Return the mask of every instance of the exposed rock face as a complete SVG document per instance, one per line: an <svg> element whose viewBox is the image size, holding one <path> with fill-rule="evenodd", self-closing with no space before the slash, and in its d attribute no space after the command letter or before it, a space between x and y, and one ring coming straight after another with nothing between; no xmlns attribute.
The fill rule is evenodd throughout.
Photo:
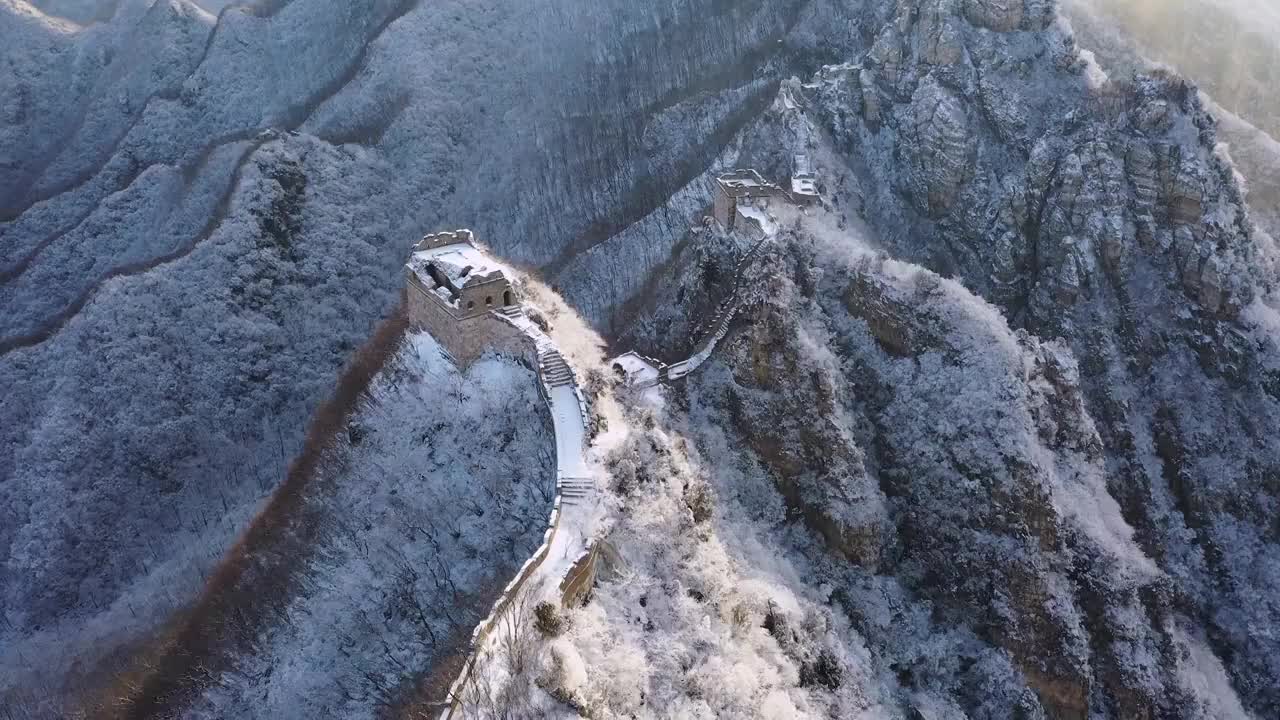
<svg viewBox="0 0 1280 720"><path fill-rule="evenodd" d="M1273 626L1280 617L1248 599L1280 591L1272 576L1241 579L1244 568L1279 550L1273 521L1259 519L1247 506L1280 502L1272 478L1280 474L1280 446L1258 419L1280 417L1267 369L1280 365L1274 339L1254 328L1274 327L1272 310L1258 299L1274 289L1272 247L1257 238L1233 169L1217 146L1216 122L1188 82L1165 71L1146 71L1130 79L1110 78L1077 51L1063 27L1045 22L1046 3L920 0L862 14L877 44L846 64L821 71L811 91L831 133L862 180L862 210L893 253L956 277L1001 308L1013 324L1043 337L1062 337L1079 364L1079 379L1067 382L1081 425L1098 425L1087 456L1136 530L1139 544L1177 584L1127 585L1115 577L1084 582L1082 626L1117 616L1117 582L1158 619L1181 607L1186 618L1154 620L1152 647L1166 647L1168 623L1199 625L1229 667L1236 688L1253 711L1265 716L1280 710L1276 641L1245 640L1234 617ZM1179 680L1134 670L1131 657L1088 641L1092 679L1082 685L1070 680L1075 663L1029 671L1052 716L1097 710L1101 695L1117 718L1140 716L1156 704L1181 717L1195 714L1157 700L1161 692L1183 693ZM1017 602L1060 604L1009 579ZM1012 637L1000 643L1017 656L1029 647ZM1229 456L1209 448L1209 436L1233 448ZM883 51L883 36L892 35L901 54ZM1075 550L1082 557L1101 563L1095 550ZM1072 657L1068 642L1050 656ZM937 51L958 41L964 52ZM876 83L850 83L853 77L873 77Z"/></svg>
<svg viewBox="0 0 1280 720"><path fill-rule="evenodd" d="M1020 30L1042 30L1052 22L1055 16L1056 0L963 0L964 17L975 26L998 32L1010 32Z"/></svg>
<svg viewBox="0 0 1280 720"><path fill-rule="evenodd" d="M903 149L911 170L905 177L909 191L918 209L933 217L945 215L954 205L972 170L977 141L970 128L966 108L956 96L935 81L929 79L918 87L909 105L903 109L907 116L901 124L907 136Z"/></svg>
<svg viewBox="0 0 1280 720"><path fill-rule="evenodd" d="M1023 22L1026 0L964 0L964 17L977 26L1000 32L1007 32L1019 29Z"/></svg>
<svg viewBox="0 0 1280 720"><path fill-rule="evenodd" d="M823 71L816 94L834 132L854 152L871 157L866 166L910 197L914 210L892 234L902 250L924 257L940 268L953 268L1010 308L1049 318L1085 299L1123 289L1135 243L1170 247L1180 231L1188 238L1169 259L1151 258L1169 278L1180 278L1187 294L1212 316L1233 317L1253 299L1252 254L1245 215L1229 168L1213 153L1213 122L1185 81L1161 73L1093 88L1085 76L1092 72L1058 29L992 35L974 26L1004 31L1045 26L1040 20L1029 24L1021 2L967 2L959 15L950 3L929 0L900 6L860 62ZM868 199L874 215L895 216L901 212L896 196L880 191ZM875 85L849 83L852 75L875 77Z"/></svg>
<svg viewBox="0 0 1280 720"><path fill-rule="evenodd" d="M991 716L1086 718L1104 696L1120 718L1156 706L1179 717L1206 717L1192 712L1179 715L1165 695L1183 697L1199 692L1177 676L1183 644L1147 614L1173 614L1168 580L1139 548L1116 503L1106 495L1106 450L1088 409L1071 349L1008 329L995 309L931 273L855 250L855 263L809 240L803 229L779 242L757 269L761 288L741 332L723 345L724 374L711 370L689 382L690 404L714 408L700 417L724 417L759 461L773 472L783 495L830 547L860 570L928 598L940 623L969 626L985 643L1010 653L1019 679L976 678L991 704ZM885 644L886 662L903 662L889 637L902 629L868 622L855 624L873 645ZM845 610L856 618L873 611L846 595ZM932 679L909 680L918 693L939 692ZM978 705L959 700L965 711L984 717ZM1032 688L1035 696L1020 695L1013 687Z"/></svg>
<svg viewBox="0 0 1280 720"><path fill-rule="evenodd" d="M841 231L853 236L852 216L863 215L888 253L957 278L994 306L984 306L936 279L910 283L891 263L846 269L796 246L773 255L758 307L724 344L727 376L691 382L691 395L733 415L735 431L773 473L804 521L858 570L841 590L860 631L904 672L875 599L885 586L864 592L866 571L927 602L942 625L971 627L983 642L1013 658L1017 680L968 677L989 705L957 691L952 700L970 717L1268 717L1280 711L1280 642L1254 628L1280 625L1280 610L1256 599L1280 594L1280 535L1270 510L1280 505L1280 392L1273 246L1255 228L1210 112L1187 81L1164 71L1145 71L1129 80L1108 79L1035 4L919 1L863 7L864 51L820 71L804 91L844 161L823 169ZM845 516L877 558L844 547L794 487L817 493L851 487L867 514ZM856 458L832 478L804 449L806 436L820 438L837 457ZM832 440L830 426L845 428L852 445ZM963 413L975 405L992 415L979 421ZM914 675L905 682L916 691L930 682Z"/></svg>

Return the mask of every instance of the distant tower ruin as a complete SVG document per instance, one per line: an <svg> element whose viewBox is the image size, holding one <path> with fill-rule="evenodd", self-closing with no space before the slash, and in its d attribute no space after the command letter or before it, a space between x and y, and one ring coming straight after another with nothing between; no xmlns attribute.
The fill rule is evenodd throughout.
<svg viewBox="0 0 1280 720"><path fill-rule="evenodd" d="M793 158L793 166L791 182L791 200L799 205L807 205L816 203L819 198L816 176L811 159L807 154L796 154Z"/></svg>
<svg viewBox="0 0 1280 720"><path fill-rule="evenodd" d="M740 207L749 205L761 207L767 207L770 202L779 198L786 198L785 192L778 186L767 181L755 169L740 169L720 175L716 180L713 215L718 222L728 230L733 230L737 225Z"/></svg>
<svg viewBox="0 0 1280 720"><path fill-rule="evenodd" d="M507 274L509 269L475 244L473 232L466 229L427 235L415 245L406 265L408 316L412 327L429 331L459 367L467 367L487 351L515 356L536 361L536 349L529 347L528 336L513 323L523 317L516 290Z"/></svg>

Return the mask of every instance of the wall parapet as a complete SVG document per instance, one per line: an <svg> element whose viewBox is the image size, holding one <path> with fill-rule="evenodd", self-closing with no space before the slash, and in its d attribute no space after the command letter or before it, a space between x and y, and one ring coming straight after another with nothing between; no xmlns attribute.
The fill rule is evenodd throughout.
<svg viewBox="0 0 1280 720"><path fill-rule="evenodd" d="M566 505L565 481L578 478L566 478L563 470L567 459L562 457L558 438L555 444L556 478L554 505L542 543L506 586L489 613L473 631L467 651L467 660L449 689L441 719L446 720L461 716L467 688L485 643L494 632L521 593L525 590L549 557L561 531ZM550 367L542 362L543 352L559 355L550 341L520 315L513 317L501 312L492 312L493 321L519 333L521 356L536 370L539 393L547 407L554 425L559 422L552 388L568 384L572 386L578 421L587 431L587 406L571 367L566 384L562 368ZM578 575L574 575L576 564L567 574L584 581ZM541 344L537 337L543 337Z"/></svg>
<svg viewBox="0 0 1280 720"><path fill-rule="evenodd" d="M563 501L563 484L557 471L557 476L554 501L542 542L532 556L527 559L513 579L506 585L487 616L473 629L467 649L467 659L455 681L451 684L446 697L447 706L441 716L441 720L448 720L461 710L467 683L473 671L481 648L493 632L512 603L548 557L560 525ZM539 389L554 422L554 411L539 374Z"/></svg>

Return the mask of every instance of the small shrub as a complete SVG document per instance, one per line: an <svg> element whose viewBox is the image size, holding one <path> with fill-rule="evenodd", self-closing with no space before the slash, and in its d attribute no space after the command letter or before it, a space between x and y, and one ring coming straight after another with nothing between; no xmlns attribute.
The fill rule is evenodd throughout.
<svg viewBox="0 0 1280 720"><path fill-rule="evenodd" d="M781 643L790 639L790 633L787 618L779 610L776 604L771 599L767 605L766 611L762 625L765 630L779 642Z"/></svg>
<svg viewBox="0 0 1280 720"><path fill-rule="evenodd" d="M613 491L622 496L627 496L635 489L638 484L636 463L629 457L615 455L611 464L610 470L613 481Z"/></svg>
<svg viewBox="0 0 1280 720"><path fill-rule="evenodd" d="M526 303L524 308L526 316L540 329L544 332L550 332L550 324L542 312L533 305Z"/></svg>
<svg viewBox="0 0 1280 720"><path fill-rule="evenodd" d="M804 663L800 670L800 686L805 687L819 685L830 690L836 690L841 686L843 677L843 670L837 658L829 650L823 649L815 660Z"/></svg>
<svg viewBox="0 0 1280 720"><path fill-rule="evenodd" d="M363 425L353 420L348 426L347 434L349 443L354 447L359 446L364 440L368 433L367 429Z"/></svg>
<svg viewBox="0 0 1280 720"><path fill-rule="evenodd" d="M690 510L695 523L701 524L711 519L714 509L714 501L710 490L703 482L687 486L685 492L685 503Z"/></svg>
<svg viewBox="0 0 1280 720"><path fill-rule="evenodd" d="M593 401L610 385L609 378L601 368L597 367L591 367L586 371L583 386L584 394Z"/></svg>
<svg viewBox="0 0 1280 720"><path fill-rule="evenodd" d="M557 637L565 631L566 620L557 606L552 603L544 601L537 604L535 608L535 628L543 635L547 637Z"/></svg>

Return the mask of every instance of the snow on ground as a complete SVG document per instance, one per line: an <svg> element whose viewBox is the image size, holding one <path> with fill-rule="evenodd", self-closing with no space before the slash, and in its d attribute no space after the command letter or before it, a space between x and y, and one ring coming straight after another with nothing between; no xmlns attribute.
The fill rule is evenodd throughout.
<svg viewBox="0 0 1280 720"><path fill-rule="evenodd" d="M559 526L546 560L538 571L538 579L549 593L558 587L575 560L588 550L599 516L598 495L594 493L581 500L562 500ZM574 479L589 479L595 482L597 474L587 463L587 440L585 436L585 419L581 413L578 392L574 386L561 386L552 389L551 402L557 447L558 476L562 481Z"/></svg>
<svg viewBox="0 0 1280 720"><path fill-rule="evenodd" d="M760 524L742 520L768 508L767 518L784 516L781 499L757 470L751 476L753 509L740 507L730 488L747 477L727 445L718 448L722 453L703 456L694 451L682 419L636 405L625 411L626 434L609 459L626 504L608 541L619 553L619 563L596 589L591 603L573 612L565 639L550 647L552 688L590 716L653 718L733 718L882 717L865 658L853 632L822 606L821 589L807 588ZM837 691L804 687L802 681L824 654L844 671ZM542 696L544 717L576 717L569 707Z"/></svg>
<svg viewBox="0 0 1280 720"><path fill-rule="evenodd" d="M751 205L743 204L738 207L738 212L745 217L756 222L767 236L775 235L778 229L776 218L768 211L762 208L756 207Z"/></svg>
<svg viewBox="0 0 1280 720"><path fill-rule="evenodd" d="M645 386L657 382L660 374L659 369L646 359L634 352L628 352L611 360L611 364L615 364L621 367L627 379L627 383L636 386Z"/></svg>
<svg viewBox="0 0 1280 720"><path fill-rule="evenodd" d="M566 385L553 388L551 392L551 403L555 427L558 455L558 472L562 478L578 478L587 476L585 457L586 446L584 425L585 421L580 409L578 394L575 387Z"/></svg>

